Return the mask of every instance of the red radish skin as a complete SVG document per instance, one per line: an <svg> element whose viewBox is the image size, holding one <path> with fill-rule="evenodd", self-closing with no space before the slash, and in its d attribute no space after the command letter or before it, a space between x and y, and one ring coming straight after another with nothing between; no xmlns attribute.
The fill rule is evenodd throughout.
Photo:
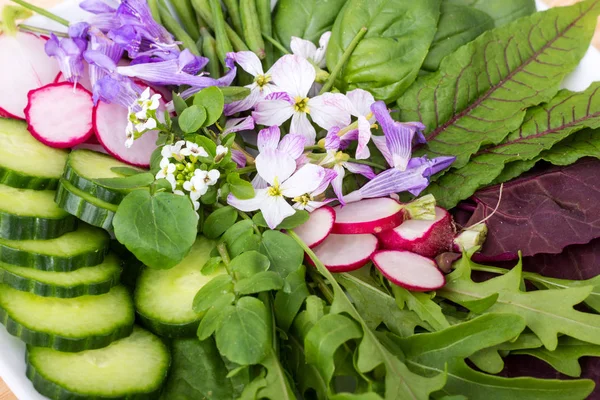
<svg viewBox="0 0 600 400"><path fill-rule="evenodd" d="M336 216L335 212L332 207L324 206L317 209L310 213L309 219L303 224L295 228L294 232L306 243L309 248L315 247L322 243L330 234L334 224Z"/></svg>
<svg viewBox="0 0 600 400"><path fill-rule="evenodd" d="M389 280L393 283L397 285L413 291L429 291L439 289L445 285L445 277L438 268L433 260L407 251L383 250L377 252L372 256L372 260L377 269Z"/></svg>
<svg viewBox="0 0 600 400"><path fill-rule="evenodd" d="M395 228L403 222L406 217L403 210L404 206L392 198L373 198L347 204L344 206L336 206L334 209L336 213L336 221L333 228L332 233L343 234L356 234L377 233Z"/></svg>
<svg viewBox="0 0 600 400"><path fill-rule="evenodd" d="M96 134L96 137L109 154L122 161L131 165L145 168L149 168L151 155L156 148L156 141L159 133L155 131L148 132L134 142L130 149L125 146L128 111L127 109L118 105L99 102L94 109L93 116L93 123Z"/></svg>
<svg viewBox="0 0 600 400"><path fill-rule="evenodd" d="M440 207L435 207L435 219L430 221L426 220L407 220L397 227L393 229L384 231L377 234L383 248L394 250L406 250L432 259L440 253L451 250L455 234L455 229L451 215L447 211Z"/></svg>
<svg viewBox="0 0 600 400"><path fill-rule="evenodd" d="M15 36L0 33L0 54L4 54L0 59L0 116L19 119L25 119L24 109L26 108L28 100L27 96L30 91L41 87L53 81L59 71L58 63L53 59L47 56L44 47L46 41L30 33L17 32Z"/></svg>
<svg viewBox="0 0 600 400"><path fill-rule="evenodd" d="M368 263L371 257L378 247L378 243L377 239L374 235L370 234L342 235L338 234L330 234L320 245L314 248L314 253L323 264L332 272L346 272L358 269ZM308 259L309 263L313 265L312 260Z"/></svg>
<svg viewBox="0 0 600 400"><path fill-rule="evenodd" d="M29 100L25 112L29 132L39 141L51 147L58 148L69 148L84 142L92 136L93 132L92 117L93 107L92 94L82 87L68 82L62 83L52 83L29 92L28 96Z"/></svg>

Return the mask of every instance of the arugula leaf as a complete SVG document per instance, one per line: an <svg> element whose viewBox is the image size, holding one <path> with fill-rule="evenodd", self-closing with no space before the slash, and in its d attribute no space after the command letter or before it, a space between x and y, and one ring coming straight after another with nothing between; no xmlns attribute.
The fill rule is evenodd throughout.
<svg viewBox="0 0 600 400"><path fill-rule="evenodd" d="M277 356L271 348L266 357L261 363L266 369L266 375L264 378L265 386L257 392L258 398L268 398L272 400L295 400L296 397L292 388L291 387L285 372L282 367Z"/></svg>
<svg viewBox="0 0 600 400"><path fill-rule="evenodd" d="M288 331L305 300L310 295L305 280L305 267L301 266L298 270L290 273L285 279L285 283L289 290L281 290L276 293L274 303L274 311L277 322L277 326L284 331Z"/></svg>
<svg viewBox="0 0 600 400"><path fill-rule="evenodd" d="M447 285L438 291L438 295L458 304L467 306L468 302L487 297L494 293L498 293L498 300L486 311L490 313L495 312L517 314L524 318L528 326L540 339L546 348L550 350L556 349L558 343L557 334L562 333L595 344L600 344L600 315L580 312L575 310L573 306L585 300L592 291L590 286L577 288L540 290L531 292L523 292L520 288L522 280L522 266L521 261L510 271L505 275L493 278L484 282L476 283L471 279L471 262L469 254L462 257L455 270L447 276Z"/></svg>
<svg viewBox="0 0 600 400"><path fill-rule="evenodd" d="M138 190L130 193L125 197L119 206L113 220L114 233L117 239L142 262L150 268L167 269L176 265L187 255L196 239L198 217L188 198L170 193L162 192L151 194L147 191Z"/></svg>
<svg viewBox="0 0 600 400"><path fill-rule="evenodd" d="M376 99L388 102L395 100L413 83L434 37L439 15L440 0L422 0L416 1L394 0L348 0L337 17L333 26L326 57L328 69L332 71L340 60L345 50L356 35L364 26L368 29L366 34L356 47L341 73L338 88L343 91L359 88L370 91Z"/></svg>
<svg viewBox="0 0 600 400"><path fill-rule="evenodd" d="M566 90L562 90L549 102L528 110L523 123L518 130L511 133L499 144L482 149L475 154L467 164L460 168L449 171L427 188L427 192L434 195L439 205L446 208L454 207L459 201L468 198L479 188L493 181L501 173L506 163L517 160L527 161L536 158L542 151L550 148L573 133L584 128L600 128L600 83L595 83L583 92L573 92Z"/></svg>
<svg viewBox="0 0 600 400"><path fill-rule="evenodd" d="M561 337L557 348L553 352L543 348L520 350L511 353L514 354L520 354L533 356L546 362L559 372L572 377L579 377L581 374L581 368L578 361L580 357L591 356L600 357L600 346L592 344L568 337Z"/></svg>
<svg viewBox="0 0 600 400"><path fill-rule="evenodd" d="M181 400L194 398L215 399L233 398L233 388L230 380L225 378L227 374L227 369L216 347L213 339L202 341L195 339L182 339L174 340L172 346L172 361L169 376L162 393L161 399L168 400Z"/></svg>
<svg viewBox="0 0 600 400"><path fill-rule="evenodd" d="M568 288L589 287L593 288L588 297L584 300L585 304L600 313L600 275L594 276L596 277L586 280L571 280L551 278L532 273L526 272L522 274L524 278L533 282L538 288L551 289L563 289Z"/></svg>
<svg viewBox="0 0 600 400"><path fill-rule="evenodd" d="M419 121L425 124L427 145L415 154L452 155L458 157L452 167L461 168L467 163L471 155L477 152L481 145L498 143L508 134L519 127L525 115L525 108L547 101L555 95L564 76L576 66L588 48L600 8L600 0L591 0L571 6L553 9L520 19L510 24L487 32L445 58L437 72L420 78L398 101L402 121Z"/></svg>
<svg viewBox="0 0 600 400"><path fill-rule="evenodd" d="M402 309L406 305L409 309L413 311L424 321L428 322L434 330L440 330L450 326L439 305L432 301L432 296L426 293L414 292L409 291L401 287L394 285L392 288L398 307Z"/></svg>
<svg viewBox="0 0 600 400"><path fill-rule="evenodd" d="M468 359L472 362L482 371L494 374L500 373L504 368L504 361L501 357L507 355L509 351L516 350L538 348L542 346L542 343L536 335L531 333L522 333L516 340L507 342L502 344L482 349L471 355Z"/></svg>

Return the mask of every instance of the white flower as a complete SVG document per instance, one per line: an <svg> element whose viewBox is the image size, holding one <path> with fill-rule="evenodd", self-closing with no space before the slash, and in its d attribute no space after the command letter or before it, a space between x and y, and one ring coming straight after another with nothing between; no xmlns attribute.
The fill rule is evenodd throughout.
<svg viewBox="0 0 600 400"><path fill-rule="evenodd" d="M201 177L194 175L190 181L186 181L183 185L183 189L189 192L190 197L193 201L197 200L208 191L208 186L205 182Z"/></svg>
<svg viewBox="0 0 600 400"><path fill-rule="evenodd" d="M327 130L336 127L346 126L350 124L350 110L352 106L346 96L338 93L327 93L311 98L307 97L310 89L315 80L316 74L314 67L305 59L296 55L285 55L276 62L272 69L272 75L273 81L281 91L272 94L256 104L255 110L252 115L256 123L267 126L279 126L292 117L289 134L302 134L307 140L306 145L314 145L317 132L307 117L310 115L313 122Z"/></svg>
<svg viewBox="0 0 600 400"><path fill-rule="evenodd" d="M169 159L165 157L161 160L160 165L160 169L158 173L156 175L156 179L166 179L170 176L174 176L174 172L176 171L176 167L175 164L169 162Z"/></svg>
<svg viewBox="0 0 600 400"><path fill-rule="evenodd" d="M185 196L185 193L181 190L173 190L173 193L177 195L184 196Z"/></svg>
<svg viewBox="0 0 600 400"><path fill-rule="evenodd" d="M184 156L206 157L208 157L208 154L204 148L195 143L188 141L187 141L185 145L185 148L181 149L180 154Z"/></svg>
<svg viewBox="0 0 600 400"><path fill-rule="evenodd" d="M290 47L293 54L301 56L320 68L326 67L325 55L327 50L327 48L331 35L331 31L323 33L319 40L319 49L311 41L302 39L294 36L291 37L291 42Z"/></svg>
<svg viewBox="0 0 600 400"><path fill-rule="evenodd" d="M126 148L130 148L132 146L135 139L135 128L132 122L131 121L127 123L126 132L126 139L125 144Z"/></svg>
<svg viewBox="0 0 600 400"><path fill-rule="evenodd" d="M141 107L144 112L145 113L141 115L146 115L149 110L153 111L158 109L160 103L159 102L161 98L161 94L155 94L150 97L150 87L147 87L144 91L136 101L137 105ZM140 119L144 119L141 116Z"/></svg>
<svg viewBox="0 0 600 400"><path fill-rule="evenodd" d="M141 134L147 131L155 129L157 126L157 121L153 118L149 118L145 121L139 121L141 122L135 125L135 130L139 133Z"/></svg>
<svg viewBox="0 0 600 400"><path fill-rule="evenodd" d="M218 170L214 169L213 169L209 171L201 170L197 169L194 173L194 178L198 178L202 180L206 186L211 186L215 184L216 184L220 176L220 172Z"/></svg>
<svg viewBox="0 0 600 400"><path fill-rule="evenodd" d="M222 155L224 155L228 153L228 148L224 146L220 145L218 145L216 149L216 156L218 157Z"/></svg>
<svg viewBox="0 0 600 400"><path fill-rule="evenodd" d="M162 157L167 158L173 158L179 160L183 159L182 158L180 153L182 148L185 143L185 142L181 140L172 145L166 145L162 148L161 153Z"/></svg>
<svg viewBox="0 0 600 400"><path fill-rule="evenodd" d="M193 206L194 206L194 210L196 211L198 210L200 206L200 202L196 200L192 200Z"/></svg>

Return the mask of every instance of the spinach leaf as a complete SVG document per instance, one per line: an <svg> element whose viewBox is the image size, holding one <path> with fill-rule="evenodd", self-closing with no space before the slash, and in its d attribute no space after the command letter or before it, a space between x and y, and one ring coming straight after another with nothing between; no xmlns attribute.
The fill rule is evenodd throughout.
<svg viewBox="0 0 600 400"><path fill-rule="evenodd" d="M498 143L519 127L525 116L525 108L550 100L555 95L564 76L576 66L588 48L600 9L600 1L588 1L571 6L553 9L520 19L510 24L485 33L445 58L437 72L421 77L398 101L401 121L421 121L427 128L425 135L428 142L416 155L453 155L458 157L452 167L461 168L482 145Z"/></svg>
<svg viewBox="0 0 600 400"><path fill-rule="evenodd" d="M370 91L376 99L388 102L395 100L413 83L424 60L434 36L439 15L440 0L422 0L416 1L394 0L349 0L339 14L334 24L326 55L328 69L332 71L340 60L345 50L356 35L364 26L369 30L359 43L341 72L338 86L340 90L347 91L358 88Z"/></svg>
<svg viewBox="0 0 600 400"><path fill-rule="evenodd" d="M445 0L447 3L462 6L468 6L472 8L487 13L493 20L497 28L514 21L522 17L532 14L536 12L535 0L504 0L500 1L478 0Z"/></svg>

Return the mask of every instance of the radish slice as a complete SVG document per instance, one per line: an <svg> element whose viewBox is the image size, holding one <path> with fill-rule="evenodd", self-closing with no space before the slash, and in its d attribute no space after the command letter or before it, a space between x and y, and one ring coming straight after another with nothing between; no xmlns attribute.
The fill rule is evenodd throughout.
<svg viewBox="0 0 600 400"><path fill-rule="evenodd" d="M135 166L147 168L150 164L150 159L152 152L157 148L156 143L159 132L153 131L148 132L134 142L130 149L125 146L126 136L126 130L128 119L128 110L116 104L110 104L99 102L94 111L93 116L94 126L97 138L109 154L122 161Z"/></svg>
<svg viewBox="0 0 600 400"><path fill-rule="evenodd" d="M330 234L334 224L336 216L335 212L332 207L324 206L317 209L310 213L309 219L303 224L295 228L294 232L311 248L315 247L322 243L328 236Z"/></svg>
<svg viewBox="0 0 600 400"><path fill-rule="evenodd" d="M385 277L393 283L413 291L427 291L439 289L445 285L445 277L437 267L434 261L425 257L406 251L384 250L375 253L372 258L374 264Z"/></svg>
<svg viewBox="0 0 600 400"><path fill-rule="evenodd" d="M93 134L92 117L93 107L92 94L78 84L75 88L72 83L65 82L63 83L52 83L29 92L28 96L29 102L25 112L29 132L42 143L55 148L68 148L84 142Z"/></svg>
<svg viewBox="0 0 600 400"><path fill-rule="evenodd" d="M396 228L378 233L377 235L384 248L395 250L404 250L413 252L426 257L433 258L441 253L451 249L455 233L455 230L451 215L444 209L440 207L435 207L435 220L408 220L404 222Z"/></svg>
<svg viewBox="0 0 600 400"><path fill-rule="evenodd" d="M336 213L336 220L332 232L340 234L353 234L376 233L395 228L403 222L405 218L402 205L396 201L390 198L373 198L351 203L344 206L336 206L334 209Z"/></svg>
<svg viewBox="0 0 600 400"><path fill-rule="evenodd" d="M321 262L332 272L346 272L358 269L367 264L372 254L377 250L378 244L377 238L371 234L342 235L336 234L330 234L319 246L315 247L314 252ZM312 260L308 260L312 265Z"/></svg>
<svg viewBox="0 0 600 400"><path fill-rule="evenodd" d="M17 32L15 37L7 34L0 35L0 75L0 116L14 118L25 119L24 110L28 102L27 93L32 90L53 82L59 71L58 63L46 55L44 47L46 41L32 34Z"/></svg>

